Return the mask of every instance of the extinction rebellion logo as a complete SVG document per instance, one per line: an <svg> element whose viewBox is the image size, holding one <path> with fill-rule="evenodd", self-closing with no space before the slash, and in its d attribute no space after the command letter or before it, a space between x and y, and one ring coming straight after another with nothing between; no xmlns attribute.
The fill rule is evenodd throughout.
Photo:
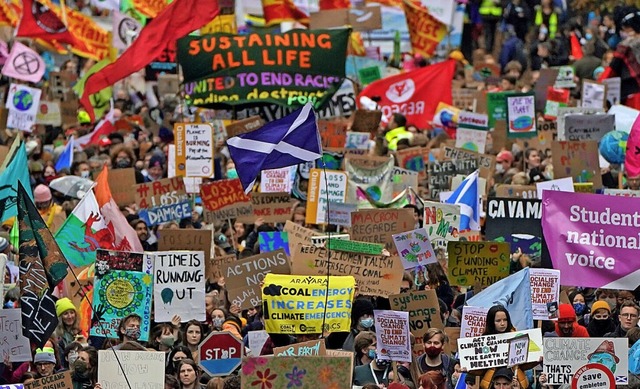
<svg viewBox="0 0 640 389"><path fill-rule="evenodd" d="M415 85L412 79L406 79L390 85L388 89L385 94L387 98L391 101L396 104L405 102L412 98L412 97L415 92Z"/></svg>

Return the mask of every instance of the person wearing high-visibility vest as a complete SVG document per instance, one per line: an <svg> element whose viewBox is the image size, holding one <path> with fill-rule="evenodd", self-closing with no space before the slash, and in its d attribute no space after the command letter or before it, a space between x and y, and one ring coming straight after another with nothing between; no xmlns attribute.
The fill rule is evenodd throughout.
<svg viewBox="0 0 640 389"><path fill-rule="evenodd" d="M493 51L497 26L502 16L503 12L500 0L482 0L480 4L479 13L481 17L484 31L485 47L487 53L491 54Z"/></svg>
<svg viewBox="0 0 640 389"><path fill-rule="evenodd" d="M536 6L535 9L534 25L540 28L540 34L546 36L550 40L554 39L558 30L560 11L554 7L551 0L542 0L540 6Z"/></svg>

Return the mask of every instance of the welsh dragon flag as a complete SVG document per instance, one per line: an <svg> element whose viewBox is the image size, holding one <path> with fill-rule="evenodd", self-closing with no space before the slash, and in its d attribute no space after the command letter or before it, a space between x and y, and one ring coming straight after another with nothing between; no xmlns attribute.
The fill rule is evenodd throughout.
<svg viewBox="0 0 640 389"><path fill-rule="evenodd" d="M82 267L95 263L97 249L105 249L135 252L142 252L143 248L134 230L130 226L120 211L112 197L107 181L107 167L97 178L97 185L83 197L74 210L56 234L55 238L69 263L75 267Z"/></svg>

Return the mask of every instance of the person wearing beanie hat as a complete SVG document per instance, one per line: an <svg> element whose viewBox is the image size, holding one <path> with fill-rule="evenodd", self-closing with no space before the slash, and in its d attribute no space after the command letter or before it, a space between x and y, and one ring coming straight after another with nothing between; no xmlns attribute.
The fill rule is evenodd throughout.
<svg viewBox="0 0 640 389"><path fill-rule="evenodd" d="M9 241L5 238L0 236L0 254L5 254L5 255L11 252L12 251L12 247Z"/></svg>
<svg viewBox="0 0 640 389"><path fill-rule="evenodd" d="M71 343L75 341L77 336L79 335L83 336L79 327L80 319L77 309L71 300L65 297L66 298L61 298L56 301L56 314L58 317L58 324L55 330L54 334L58 340L58 344L64 349Z"/></svg>
<svg viewBox="0 0 640 389"><path fill-rule="evenodd" d="M591 309L591 313L588 318L587 329L588 332L591 337L603 337L607 333L615 331L616 326L611 314L611 310L609 304L603 300L599 300L594 302Z"/></svg>
<svg viewBox="0 0 640 389"><path fill-rule="evenodd" d="M40 184L34 190L33 194L36 207L41 216L53 234L55 234L60 227L64 224L66 217L63 208L59 205L54 203L51 192L48 186Z"/></svg>
<svg viewBox="0 0 640 389"><path fill-rule="evenodd" d="M230 332L238 338L241 339L243 338L241 334L242 324L241 320L237 317L233 315L229 315L225 320L222 325L222 331L226 331Z"/></svg>
<svg viewBox="0 0 640 389"><path fill-rule="evenodd" d="M55 371L56 362L57 364L55 353L53 347L46 347L46 346L41 349L37 349L34 358L34 362L38 376L38 378L41 378L53 375Z"/></svg>
<svg viewBox="0 0 640 389"><path fill-rule="evenodd" d="M366 298L358 298L352 303L351 320L351 330L349 334L342 345L342 349L346 351L355 351L354 346L355 338L360 331L375 331L373 327L374 323L373 314L374 307L372 302Z"/></svg>
<svg viewBox="0 0 640 389"><path fill-rule="evenodd" d="M587 329L577 323L576 315L572 305L568 304L559 304L559 314L558 319L555 325L555 332L558 337L589 337Z"/></svg>

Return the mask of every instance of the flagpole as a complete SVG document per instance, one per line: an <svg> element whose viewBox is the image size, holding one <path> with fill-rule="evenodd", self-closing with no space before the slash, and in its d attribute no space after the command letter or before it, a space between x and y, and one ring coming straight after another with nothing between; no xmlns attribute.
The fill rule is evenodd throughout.
<svg viewBox="0 0 640 389"><path fill-rule="evenodd" d="M63 22L66 27L68 25L67 20L66 7L65 0L60 0L60 2L62 13Z"/></svg>

